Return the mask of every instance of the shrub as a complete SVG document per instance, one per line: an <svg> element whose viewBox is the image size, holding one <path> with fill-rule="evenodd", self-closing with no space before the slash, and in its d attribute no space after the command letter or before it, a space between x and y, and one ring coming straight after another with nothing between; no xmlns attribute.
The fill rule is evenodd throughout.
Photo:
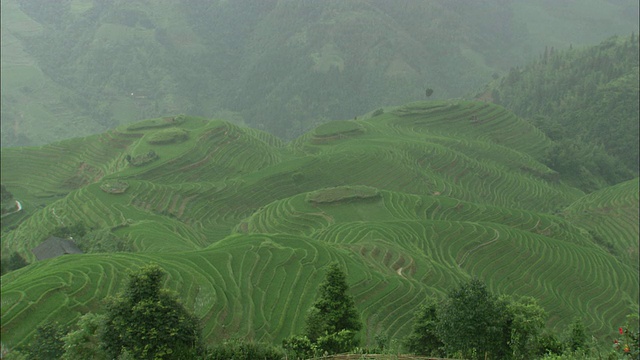
<svg viewBox="0 0 640 360"><path fill-rule="evenodd" d="M209 349L205 358L208 360L226 360L230 359L237 360L252 360L256 359L265 360L278 360L286 358L284 352L280 349L268 344L249 342L241 340L230 340Z"/></svg>
<svg viewBox="0 0 640 360"><path fill-rule="evenodd" d="M101 328L99 337L108 355L113 358L118 358L126 349L135 359L187 359L194 358L201 349L199 321L184 308L175 294L160 287L162 278L166 275L158 265L149 265L130 275L129 282L123 294L114 299L110 299L106 307L105 326Z"/></svg>
<svg viewBox="0 0 640 360"><path fill-rule="evenodd" d="M36 333L33 339L26 348L24 352L30 360L43 360L60 359L64 353L64 343L62 339L66 331L64 328L57 323L47 323L36 328Z"/></svg>
<svg viewBox="0 0 640 360"><path fill-rule="evenodd" d="M304 336L292 336L283 340L282 346L291 358L295 358L296 359L300 358L304 359L309 358L314 356L315 345L310 341L308 337Z"/></svg>

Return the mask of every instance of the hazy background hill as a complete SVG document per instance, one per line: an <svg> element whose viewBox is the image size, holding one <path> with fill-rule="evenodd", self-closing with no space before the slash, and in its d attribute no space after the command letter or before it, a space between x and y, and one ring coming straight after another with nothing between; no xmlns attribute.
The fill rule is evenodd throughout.
<svg viewBox="0 0 640 360"><path fill-rule="evenodd" d="M2 0L2 146L33 145L95 133L143 118L180 113L224 118L260 128L289 139L323 121L352 117L379 107L424 98L424 88L434 88L434 98L460 97L471 92L516 65L535 59L546 46L557 48L595 44L614 34L627 35L637 29L639 5L634 0L546 1L503 0L469 1L405 1L398 3L380 0L303 2L293 1L108 1L70 0L52 1Z"/></svg>

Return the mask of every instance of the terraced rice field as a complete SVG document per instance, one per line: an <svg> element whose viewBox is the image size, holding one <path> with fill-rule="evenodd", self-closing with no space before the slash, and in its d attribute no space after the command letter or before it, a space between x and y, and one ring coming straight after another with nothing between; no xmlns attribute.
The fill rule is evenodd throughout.
<svg viewBox="0 0 640 360"><path fill-rule="evenodd" d="M563 215L569 220L596 234L609 244L614 255L638 268L639 245L638 240L638 225L639 182L637 178L588 195L575 202L564 211Z"/></svg>
<svg viewBox="0 0 640 360"><path fill-rule="evenodd" d="M207 342L233 337L275 342L302 329L305 314L329 263L336 260L347 268L349 283L365 325L363 336L369 344L380 331L399 339L410 331L414 311L426 295L441 295L460 282L475 276L486 282L494 293L535 296L550 315L548 325L560 329L579 315L595 335L607 335L638 307L638 265L628 256L638 252L638 179L587 195L558 181L555 173L539 161L550 142L538 130L496 105L462 101L413 103L358 120L329 123L286 145L269 134L223 122L188 117L176 126L184 137L179 143L157 144L147 141L167 127L123 127L100 135L34 148L7 149L2 151L2 183L27 205L28 217L15 229L2 235L3 252L17 251L34 262L31 251L58 227L83 224L90 233L110 234L129 243L133 252L69 255L38 262L2 277L2 339L10 347L27 342L38 325L52 320L71 325L83 312L99 311L102 300L121 289L128 270L156 261L170 274L165 285L179 293L184 302L201 320ZM159 158L140 167L129 164L126 158L150 152ZM124 193L106 193L100 185L117 180L128 184Z"/></svg>

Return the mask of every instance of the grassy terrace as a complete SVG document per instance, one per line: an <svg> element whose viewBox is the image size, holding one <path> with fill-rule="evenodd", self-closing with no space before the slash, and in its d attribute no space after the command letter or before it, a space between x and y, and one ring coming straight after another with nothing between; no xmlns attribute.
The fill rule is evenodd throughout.
<svg viewBox="0 0 640 360"><path fill-rule="evenodd" d="M26 207L15 229L2 233L2 251L17 251L33 262L32 250L60 226L83 224L91 234L78 242L117 237L130 245L130 252L71 255L38 262L2 277L2 338L10 347L28 341L38 324L53 320L69 325L83 313L99 309L102 299L117 292L128 271L151 261L160 264L170 275L166 285L180 293L185 303L203 321L207 342L236 336L275 342L302 329L305 311L314 299L317 286L331 260L346 265L353 293L365 323L365 338L370 344L381 330L398 339L408 333L413 313L426 294L442 294L458 282L477 275L496 293L535 296L550 314L549 325L560 328L579 315L595 334L608 334L638 307L638 179L587 195L557 180L556 174L539 161L550 143L539 131L499 106L484 103L435 101L409 104L355 120L330 122L288 144L258 130L239 127L223 121L191 117L166 125L164 119L153 119L99 135L33 148L11 148L2 150L2 182ZM114 194L103 191L101 184L123 180L128 186L123 193ZM158 158L136 167L126 159L153 151Z"/></svg>

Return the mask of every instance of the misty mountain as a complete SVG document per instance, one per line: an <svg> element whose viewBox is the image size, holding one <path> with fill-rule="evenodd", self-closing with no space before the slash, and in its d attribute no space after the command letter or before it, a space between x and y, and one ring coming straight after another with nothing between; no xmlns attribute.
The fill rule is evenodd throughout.
<svg viewBox="0 0 640 360"><path fill-rule="evenodd" d="M140 119L179 113L223 118L262 129L289 139L327 120L352 117L378 107L422 99L426 87L434 89L434 98L460 97L479 88L495 75L535 57L546 43L551 46L594 44L613 34L628 34L637 27L637 3L633 1L593 1L587 4L570 2L489 0L483 1L404 1L400 3L378 0L305 2L281 1L50 1L2 0L2 146L43 144L55 140L95 133Z"/></svg>

